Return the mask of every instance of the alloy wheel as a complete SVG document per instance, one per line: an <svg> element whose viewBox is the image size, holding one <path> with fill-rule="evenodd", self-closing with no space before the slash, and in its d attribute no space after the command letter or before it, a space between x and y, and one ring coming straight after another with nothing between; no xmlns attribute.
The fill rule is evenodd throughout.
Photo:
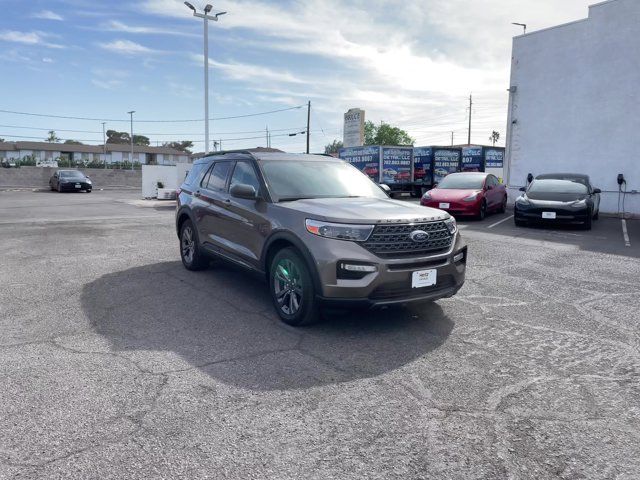
<svg viewBox="0 0 640 480"><path fill-rule="evenodd" d="M274 274L274 291L278 305L282 312L288 315L294 315L300 310L303 297L303 288L302 288L300 271L292 260L285 258L278 262Z"/></svg>
<svg viewBox="0 0 640 480"><path fill-rule="evenodd" d="M195 243L193 237L193 232L191 227L187 226L183 231L181 243L181 248L182 254L184 259L187 264L191 264L193 260L194 256L195 248Z"/></svg>

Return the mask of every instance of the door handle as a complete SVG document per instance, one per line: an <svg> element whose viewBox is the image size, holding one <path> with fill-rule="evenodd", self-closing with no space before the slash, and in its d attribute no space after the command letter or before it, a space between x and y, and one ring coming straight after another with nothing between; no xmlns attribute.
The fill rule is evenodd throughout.
<svg viewBox="0 0 640 480"><path fill-rule="evenodd" d="M196 191L194 194L195 197L199 197L201 196L200 191Z"/></svg>
<svg viewBox="0 0 640 480"><path fill-rule="evenodd" d="M223 202L225 207L231 206L231 200L229 199L225 199Z"/></svg>

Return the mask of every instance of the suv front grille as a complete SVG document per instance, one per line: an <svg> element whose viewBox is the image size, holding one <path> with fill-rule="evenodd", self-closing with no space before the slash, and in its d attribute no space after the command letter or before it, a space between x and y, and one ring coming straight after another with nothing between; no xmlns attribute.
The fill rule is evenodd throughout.
<svg viewBox="0 0 640 480"><path fill-rule="evenodd" d="M413 257L428 254L434 254L444 252L450 248L453 240L453 236L443 221L413 224L402 224L376 225L368 240L360 243L365 248L376 255L383 258L392 258ZM429 233L429 240L422 242L414 242L409 235L415 230L421 230Z"/></svg>

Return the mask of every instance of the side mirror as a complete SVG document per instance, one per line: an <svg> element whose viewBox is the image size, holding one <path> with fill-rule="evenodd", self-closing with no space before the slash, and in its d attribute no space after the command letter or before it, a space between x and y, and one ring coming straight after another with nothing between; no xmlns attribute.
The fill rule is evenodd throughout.
<svg viewBox="0 0 640 480"><path fill-rule="evenodd" d="M242 184L236 184L231 187L230 192L231 196L238 198L249 199L256 199L257 195L256 189L252 185Z"/></svg>
<svg viewBox="0 0 640 480"><path fill-rule="evenodd" d="M385 184L379 184L379 187L384 191L389 194L391 191L391 190L389 186Z"/></svg>
<svg viewBox="0 0 640 480"><path fill-rule="evenodd" d="M519 191L524 192L526 192L526 187L523 187L519 188Z"/></svg>
<svg viewBox="0 0 640 480"><path fill-rule="evenodd" d="M527 182L530 183L534 180L534 178L532 174L530 172L527 176Z"/></svg>
<svg viewBox="0 0 640 480"><path fill-rule="evenodd" d="M594 194L598 194L602 193L601 189L597 188L594 188L592 192Z"/></svg>

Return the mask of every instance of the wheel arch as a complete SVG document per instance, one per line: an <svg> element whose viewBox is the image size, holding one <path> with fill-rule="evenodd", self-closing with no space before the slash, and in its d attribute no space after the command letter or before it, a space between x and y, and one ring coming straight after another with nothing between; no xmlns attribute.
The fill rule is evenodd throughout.
<svg viewBox="0 0 640 480"><path fill-rule="evenodd" d="M322 294L321 283L315 260L312 254L302 241L292 234L287 232L276 232L269 237L265 244L262 255L261 261L261 265L266 278L269 282L269 272L272 260L278 251L284 248L291 247L295 248L302 256L306 263L311 275L316 294Z"/></svg>
<svg viewBox="0 0 640 480"><path fill-rule="evenodd" d="M186 220L191 220L195 227L195 223L190 212L185 208L181 208L183 209L179 210L176 216L176 233L179 238L180 234L180 231L183 225Z"/></svg>

